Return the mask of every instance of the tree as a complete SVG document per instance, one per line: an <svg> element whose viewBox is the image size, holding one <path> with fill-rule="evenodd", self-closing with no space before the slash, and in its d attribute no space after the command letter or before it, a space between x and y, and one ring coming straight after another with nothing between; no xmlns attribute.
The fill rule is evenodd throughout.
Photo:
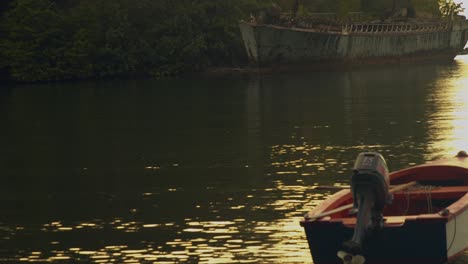
<svg viewBox="0 0 468 264"><path fill-rule="evenodd" d="M268 1L258 0L238 0L234 1L190 0L98 0L14 0L10 8L4 15L0 24L0 67L8 68L13 79L23 81L76 79L96 77L135 76L162 76L197 70L211 65L236 65L246 57L238 25L238 21L268 5ZM281 0L286 4L289 0Z"/></svg>
<svg viewBox="0 0 468 264"><path fill-rule="evenodd" d="M8 9L13 1L14 0L3 0L1 1L0 2L0 18L3 15L6 10L8 10Z"/></svg>
<svg viewBox="0 0 468 264"><path fill-rule="evenodd" d="M0 41L1 56L8 62L8 66L14 79L24 81L51 80L62 79L64 72L61 64L63 61L63 53L66 48L68 33L64 18L56 8L54 4L47 0L15 0L12 9L5 14L2 20L1 27L4 37Z"/></svg>
<svg viewBox="0 0 468 264"><path fill-rule="evenodd" d="M454 16L455 15L457 15L465 10L464 9L462 6L462 3L456 3L452 0L439 0L439 8L442 15L442 16L450 19L453 20Z"/></svg>

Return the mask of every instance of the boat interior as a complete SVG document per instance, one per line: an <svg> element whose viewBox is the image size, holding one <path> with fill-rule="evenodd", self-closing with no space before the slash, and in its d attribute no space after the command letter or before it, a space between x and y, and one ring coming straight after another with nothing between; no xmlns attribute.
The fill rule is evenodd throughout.
<svg viewBox="0 0 468 264"><path fill-rule="evenodd" d="M414 187L395 193L392 204L391 205L387 205L384 211L384 216L401 216L425 214L431 214L440 212L460 199L468 192L468 186L448 186L426 185L418 185Z"/></svg>
<svg viewBox="0 0 468 264"><path fill-rule="evenodd" d="M418 181L416 185L410 187L400 191L393 193L393 198L392 203L386 206L383 213L385 217L396 216L408 216L426 214L433 214L438 213L458 201L468 193L468 187L462 180L449 180L439 181L432 180L428 181ZM353 202L351 195L346 195L342 200L332 206L334 208L328 208L328 210L342 206ZM331 215L331 219L342 218L347 218L354 217L350 214L350 210L345 210Z"/></svg>

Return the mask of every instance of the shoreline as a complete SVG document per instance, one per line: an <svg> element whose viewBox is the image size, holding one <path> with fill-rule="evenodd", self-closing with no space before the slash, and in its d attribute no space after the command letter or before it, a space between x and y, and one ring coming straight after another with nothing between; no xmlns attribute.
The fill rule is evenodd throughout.
<svg viewBox="0 0 468 264"><path fill-rule="evenodd" d="M412 57L412 56L396 58L376 58L368 60L349 61L347 62L332 61L319 63L279 64L277 65L261 66L229 67L209 67L199 72L203 76L243 75L264 75L282 73L294 73L312 71L316 72L325 71L338 71L368 68L394 66L404 66L419 65L428 62L444 64L451 64L455 62L455 57L466 54L458 54L448 59L444 56L439 56L438 54L434 56L420 56Z"/></svg>
<svg viewBox="0 0 468 264"><path fill-rule="evenodd" d="M337 71L350 70L369 67L376 67L412 65L419 64L423 61L436 62L447 64L455 63L455 58L449 60L441 59L436 56L423 59L406 58L402 58L394 60L382 59L367 61L343 62L340 63L336 62L305 64L291 64L263 66L254 66L250 65L231 67L226 66L214 67L208 67L198 71L188 72L173 76L160 78L156 78L149 76L117 77L78 79L25 82L10 80L0 80L0 84L5 85L39 84L50 83L73 83L91 81L120 80L139 79L155 80L184 78L184 76L200 76L209 77L232 76L239 76L266 75L282 73L297 73L311 71L319 72L322 71ZM468 55L468 53L459 53L454 57Z"/></svg>

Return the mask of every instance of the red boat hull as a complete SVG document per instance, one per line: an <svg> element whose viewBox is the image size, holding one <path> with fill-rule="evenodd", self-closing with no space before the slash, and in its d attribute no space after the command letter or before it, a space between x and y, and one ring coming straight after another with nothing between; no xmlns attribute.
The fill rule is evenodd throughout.
<svg viewBox="0 0 468 264"><path fill-rule="evenodd" d="M395 192L393 205L384 210L385 224L383 230L374 233L366 239L363 250L366 260L366 264L381 264L408 263L435 264L444 263L462 253L468 249L468 193L468 158L459 157L435 162L431 164L426 164L395 172L390 175L391 184L401 184L416 180L424 186L443 186L410 191ZM342 248L342 243L352 237L356 219L347 215L347 210L315 220L304 219L301 223L305 230L311 253L315 264L342 264L336 253ZM307 214L311 217L331 210L352 202L350 190L344 190L335 194Z"/></svg>

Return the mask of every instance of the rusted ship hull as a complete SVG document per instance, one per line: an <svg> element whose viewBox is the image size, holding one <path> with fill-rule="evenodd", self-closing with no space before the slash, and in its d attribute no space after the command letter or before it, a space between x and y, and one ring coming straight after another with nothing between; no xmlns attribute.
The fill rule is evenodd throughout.
<svg viewBox="0 0 468 264"><path fill-rule="evenodd" d="M255 23L241 22L240 27L248 57L252 64L260 66L312 65L331 64L387 63L425 59L439 59L452 60L464 47L468 38L466 22L456 23L441 23L418 25L346 25L338 30L316 29L296 27L289 26L261 25Z"/></svg>

